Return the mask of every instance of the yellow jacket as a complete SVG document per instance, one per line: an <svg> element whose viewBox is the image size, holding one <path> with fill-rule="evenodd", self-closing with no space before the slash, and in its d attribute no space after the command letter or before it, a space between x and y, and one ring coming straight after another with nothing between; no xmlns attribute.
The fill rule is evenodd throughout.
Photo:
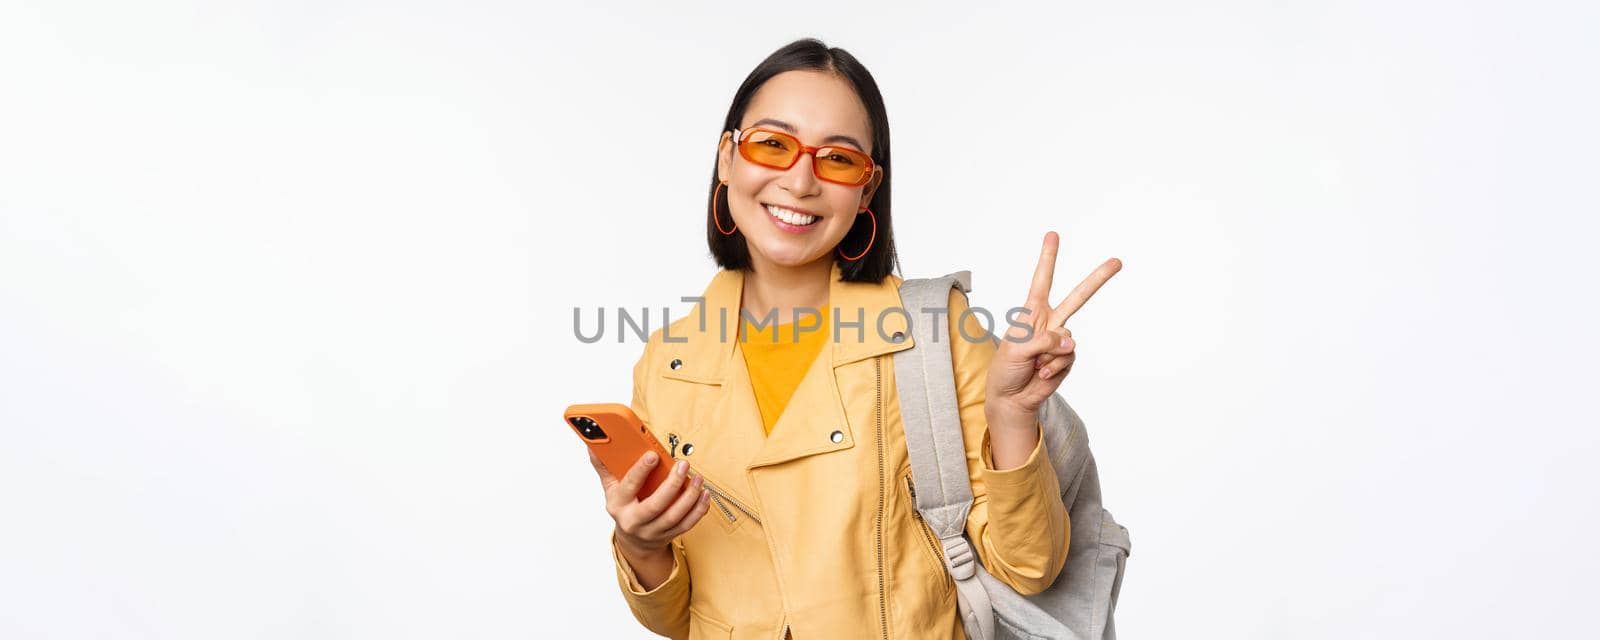
<svg viewBox="0 0 1600 640"><path fill-rule="evenodd" d="M674 638L800 639L893 638L963 638L953 583L945 570L938 542L916 513L891 354L913 346L904 312L883 313L881 334L876 328L882 309L899 307L899 277L891 275L878 284L841 281L834 265L828 303L842 324L799 384L770 436L765 434L736 338L744 272L723 269L714 276L695 309L652 335L634 369L632 407L659 440L705 479L714 501L704 519L672 544L675 566L667 581L646 592L612 542L619 584L633 615L651 631ZM974 503L965 528L988 571L1024 594L1040 592L1055 580L1068 554L1069 524L1052 465L1038 447L1018 469L992 470L984 409L985 380L995 344L961 339L954 324L968 304L964 294L952 288L949 316L952 353ZM967 318L966 336L986 335L976 315Z"/></svg>

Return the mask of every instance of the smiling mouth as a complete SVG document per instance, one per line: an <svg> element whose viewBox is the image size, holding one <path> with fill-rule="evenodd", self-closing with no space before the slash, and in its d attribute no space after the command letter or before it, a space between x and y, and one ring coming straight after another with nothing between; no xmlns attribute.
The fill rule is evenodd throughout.
<svg viewBox="0 0 1600 640"><path fill-rule="evenodd" d="M806 227L815 224L822 217L798 212L790 209L763 203L764 207L771 217L786 224L797 227Z"/></svg>

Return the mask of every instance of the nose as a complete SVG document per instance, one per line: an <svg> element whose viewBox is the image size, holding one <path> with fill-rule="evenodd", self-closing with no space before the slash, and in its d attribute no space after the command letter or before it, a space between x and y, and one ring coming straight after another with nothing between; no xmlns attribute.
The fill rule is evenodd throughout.
<svg viewBox="0 0 1600 640"><path fill-rule="evenodd" d="M819 184L814 173L814 167L815 157L810 153L802 153L794 165L787 170L779 183L781 187L790 192L797 198L815 194Z"/></svg>

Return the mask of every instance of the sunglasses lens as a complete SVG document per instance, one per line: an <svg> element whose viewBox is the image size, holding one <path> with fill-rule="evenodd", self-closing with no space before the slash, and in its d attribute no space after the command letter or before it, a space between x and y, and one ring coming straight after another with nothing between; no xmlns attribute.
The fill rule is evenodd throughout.
<svg viewBox="0 0 1600 640"><path fill-rule="evenodd" d="M862 182L870 166L870 160L863 154L851 149L840 147L823 147L817 151L815 165L818 176L823 179L852 185Z"/></svg>
<svg viewBox="0 0 1600 640"><path fill-rule="evenodd" d="M785 168L790 167L800 151L800 146L795 138L780 133L758 130L748 132L740 144L741 153L752 162L775 168Z"/></svg>

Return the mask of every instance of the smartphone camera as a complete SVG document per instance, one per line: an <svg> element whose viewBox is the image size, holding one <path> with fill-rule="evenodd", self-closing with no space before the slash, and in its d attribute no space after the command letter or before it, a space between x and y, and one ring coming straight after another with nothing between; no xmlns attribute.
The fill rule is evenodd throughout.
<svg viewBox="0 0 1600 640"><path fill-rule="evenodd" d="M603 440L607 438L606 434L595 421L590 418L583 416L577 416L568 419L574 427L576 427L582 437L589 440Z"/></svg>

